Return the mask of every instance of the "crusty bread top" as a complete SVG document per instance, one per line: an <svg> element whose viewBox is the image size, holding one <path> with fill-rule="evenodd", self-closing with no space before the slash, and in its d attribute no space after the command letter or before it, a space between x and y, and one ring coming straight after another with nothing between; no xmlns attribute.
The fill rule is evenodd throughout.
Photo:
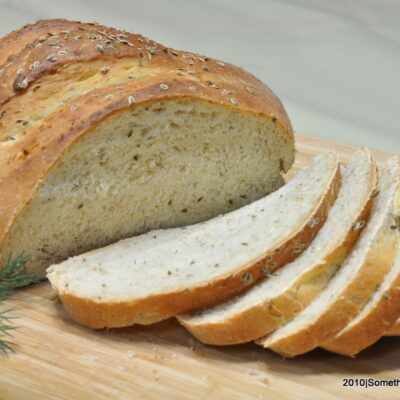
<svg viewBox="0 0 400 400"><path fill-rule="evenodd" d="M212 87L216 90L224 90L224 84L236 86L236 92L226 93L233 104L240 103L240 95L246 91L263 100L254 105L254 112L269 115L276 118L285 128L290 139L292 130L288 117L279 99L263 82L241 68L233 65L194 53L171 49L140 35L99 25L60 20L51 21L40 21L36 25L31 25L22 30L11 33L4 41L2 52L10 51L11 59L1 67L0 94L0 104L7 102L11 97L20 94L33 87L36 82L43 76L62 72L62 68L73 63L85 63L95 60L104 60L110 63L119 58L125 58L134 59L151 74L151 69L161 69L161 74L174 73L176 80L181 78L199 80ZM13 38L17 37L22 41L25 35L30 35L28 40L35 39L16 54L11 54L13 50L20 50L12 47Z"/></svg>

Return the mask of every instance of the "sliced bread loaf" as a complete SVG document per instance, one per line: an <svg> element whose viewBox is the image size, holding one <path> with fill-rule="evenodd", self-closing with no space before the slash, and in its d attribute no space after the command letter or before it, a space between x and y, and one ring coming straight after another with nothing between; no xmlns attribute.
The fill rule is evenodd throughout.
<svg viewBox="0 0 400 400"><path fill-rule="evenodd" d="M348 258L344 262L323 292L307 307L288 323L270 334L258 340L257 343L287 357L291 357L311 350L327 342L343 329L357 314L374 293L394 263L396 256L396 249L400 240L400 236L397 229L393 229L393 219L400 209L400 172L399 159L395 157L388 160L382 172L378 174L378 187L379 193L375 199L370 218L359 239Z"/></svg>
<svg viewBox="0 0 400 400"><path fill-rule="evenodd" d="M223 301L251 286L265 274L269 274L296 257L306 248L324 222L340 187L340 171L335 153L328 153L314 159L311 165L303 169L286 185L272 194L240 209L197 225L185 228L177 228L171 231L151 232L143 236L129 239L104 248L71 258L61 264L50 267L47 275L53 287L58 293L67 311L79 322L92 328L128 326L135 323L148 324Z"/></svg>
<svg viewBox="0 0 400 400"><path fill-rule="evenodd" d="M332 352L348 356L353 356L373 344L382 337L385 333L396 321L400 316L400 247L397 248L397 260L383 281L370 300L353 320L329 342L323 344L321 347Z"/></svg>
<svg viewBox="0 0 400 400"><path fill-rule="evenodd" d="M322 290L352 247L368 217L376 184L376 168L367 150L360 150L353 158L343 172L342 185L337 199L329 213L326 222L308 248L295 260L274 273L267 279L259 283L245 293L215 307L178 317L180 323L192 333L198 340L209 344L226 345L251 341L267 334L287 322L310 303Z"/></svg>
<svg viewBox="0 0 400 400"><path fill-rule="evenodd" d="M1 58L9 59L0 69L0 265L5 265L8 258L24 252L30 256L27 269L42 274L47 266L67 258L149 230L186 225L208 219L254 201L275 190L283 184L282 172L289 170L294 158L294 140L289 119L280 101L261 81L238 67L192 53L173 50L142 36L99 25L60 20L50 20L27 26L0 41Z"/></svg>

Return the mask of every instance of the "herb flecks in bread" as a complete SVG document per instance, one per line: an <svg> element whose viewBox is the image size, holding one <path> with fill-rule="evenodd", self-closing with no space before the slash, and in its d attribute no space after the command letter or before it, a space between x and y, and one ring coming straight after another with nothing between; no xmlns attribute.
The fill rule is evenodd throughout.
<svg viewBox="0 0 400 400"><path fill-rule="evenodd" d="M292 320L265 337L258 340L257 343L287 357L292 357L307 352L332 340L362 309L370 300L395 263L400 242L400 236L397 231L392 229L393 214L397 214L400 208L400 163L398 157L393 157L387 161L384 167L378 172L378 189L379 193L375 198L368 222L351 252L322 293Z"/></svg>
<svg viewBox="0 0 400 400"><path fill-rule="evenodd" d="M47 275L52 285L59 295L65 307L78 322L93 328L124 326L136 323L147 324L221 302L245 290L264 276L266 267L270 273L280 268L299 254L293 254L293 247L298 243L310 243L324 222L340 187L340 168L335 154L328 153L315 158L311 164L302 170L286 185L270 195L232 212L196 225L180 228L153 232L75 257L50 268ZM309 221L317 217L321 223L310 228Z"/></svg>
<svg viewBox="0 0 400 400"><path fill-rule="evenodd" d="M369 151L364 149L355 154L342 174L342 185L335 203L332 207L324 224L308 248L295 260L274 273L267 273L268 279L260 282L245 293L227 302L193 314L178 316L179 321L200 341L210 344L226 345L247 342L265 335L287 322L308 305L325 287L356 241L369 214L376 185L376 165L371 159ZM309 227L319 223L318 218L314 218L309 223Z"/></svg>

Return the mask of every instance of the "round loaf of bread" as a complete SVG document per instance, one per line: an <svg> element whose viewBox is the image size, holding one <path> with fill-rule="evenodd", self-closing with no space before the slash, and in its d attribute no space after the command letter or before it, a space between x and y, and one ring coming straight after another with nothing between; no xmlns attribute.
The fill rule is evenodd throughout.
<svg viewBox="0 0 400 400"><path fill-rule="evenodd" d="M0 40L0 54L4 63L0 68L0 265L5 265L6 260L23 252L30 257L27 269L41 274L48 265L74 255L153 229L180 226L201 221L232 210L258 199L275 190L283 184L282 173L289 169L294 159L294 138L288 117L280 101L265 84L239 67L193 53L173 50L139 35L98 25L60 20L50 20L28 25Z"/></svg>

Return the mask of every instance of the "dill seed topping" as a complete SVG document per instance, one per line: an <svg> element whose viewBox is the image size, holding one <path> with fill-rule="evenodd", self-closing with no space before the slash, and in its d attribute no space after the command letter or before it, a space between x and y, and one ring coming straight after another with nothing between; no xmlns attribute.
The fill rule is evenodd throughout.
<svg viewBox="0 0 400 400"><path fill-rule="evenodd" d="M95 48L96 50L100 52L104 52L104 46L100 45L96 45Z"/></svg>
<svg viewBox="0 0 400 400"><path fill-rule="evenodd" d="M111 69L107 66L100 68L101 73L105 74Z"/></svg>
<svg viewBox="0 0 400 400"><path fill-rule="evenodd" d="M211 86L216 89L220 89L220 85L216 84L212 84Z"/></svg>
<svg viewBox="0 0 400 400"><path fill-rule="evenodd" d="M391 298L390 294L386 293L381 296L386 300L391 300Z"/></svg>
<svg viewBox="0 0 400 400"><path fill-rule="evenodd" d="M25 89L27 88L29 83L28 78L25 77L22 81L17 84L17 87L20 89Z"/></svg>
<svg viewBox="0 0 400 400"><path fill-rule="evenodd" d="M245 272L241 277L242 282L247 285L248 284L249 284L253 281L253 277L251 273L247 272Z"/></svg>
<svg viewBox="0 0 400 400"><path fill-rule="evenodd" d="M90 96L94 97L98 97L99 95L95 93L94 93Z"/></svg>
<svg viewBox="0 0 400 400"><path fill-rule="evenodd" d="M205 66L201 69L203 69L203 71L209 72L209 68Z"/></svg>
<svg viewBox="0 0 400 400"><path fill-rule="evenodd" d="M299 255L307 246L307 243L301 243L299 242L295 244L292 249L292 255L295 256Z"/></svg>
<svg viewBox="0 0 400 400"><path fill-rule="evenodd" d="M62 56L67 55L69 54L69 50L67 50L66 48L58 52L58 55Z"/></svg>
<svg viewBox="0 0 400 400"><path fill-rule="evenodd" d="M44 43L42 42L46 41L46 37L43 36L39 38L38 41L40 43Z"/></svg>
<svg viewBox="0 0 400 400"><path fill-rule="evenodd" d="M76 111L78 108L78 104L73 104L70 109L72 110L70 111Z"/></svg>
<svg viewBox="0 0 400 400"><path fill-rule="evenodd" d="M225 67L225 64L222 62L217 62L217 65L221 67Z"/></svg>
<svg viewBox="0 0 400 400"><path fill-rule="evenodd" d="M197 72L193 70L192 70L188 70L187 73L191 75L193 75Z"/></svg>
<svg viewBox="0 0 400 400"><path fill-rule="evenodd" d="M159 87L163 90L168 90L169 88L170 87L166 84L160 84Z"/></svg>
<svg viewBox="0 0 400 400"><path fill-rule="evenodd" d="M314 218L310 220L307 224L308 226L312 228L316 226L320 221L320 219L318 218Z"/></svg>
<svg viewBox="0 0 400 400"><path fill-rule="evenodd" d="M20 68L17 70L17 75L23 75L24 73L24 69Z"/></svg>
<svg viewBox="0 0 400 400"><path fill-rule="evenodd" d="M116 86L116 89L122 89L125 87L122 85L118 85L120 86Z"/></svg>
<svg viewBox="0 0 400 400"><path fill-rule="evenodd" d="M248 246L248 243L246 242L242 242L241 245L244 246Z"/></svg>
<svg viewBox="0 0 400 400"><path fill-rule="evenodd" d="M52 63L57 61L57 60L54 55L51 54L47 56L47 61L52 62Z"/></svg>
<svg viewBox="0 0 400 400"><path fill-rule="evenodd" d="M183 55L184 58L188 58L189 60L189 58L194 59L195 57L191 54L187 54Z"/></svg>
<svg viewBox="0 0 400 400"><path fill-rule="evenodd" d="M235 105L238 105L238 103L236 99L234 98L230 98L230 102Z"/></svg>
<svg viewBox="0 0 400 400"><path fill-rule="evenodd" d="M0 69L0 75L4 73L4 69Z"/></svg>
<svg viewBox="0 0 400 400"><path fill-rule="evenodd" d="M128 101L129 105L131 105L137 102L136 101L136 100L134 96L128 96Z"/></svg>
<svg viewBox="0 0 400 400"><path fill-rule="evenodd" d="M378 190L374 190L372 194L371 195L372 199L373 198L379 195L380 191Z"/></svg>
<svg viewBox="0 0 400 400"><path fill-rule="evenodd" d="M270 272L268 267L264 266L261 271L262 274L267 277L271 275L271 272Z"/></svg>
<svg viewBox="0 0 400 400"><path fill-rule="evenodd" d="M255 90L253 88L249 87L247 87L246 90L251 94L255 94Z"/></svg>
<svg viewBox="0 0 400 400"><path fill-rule="evenodd" d="M362 221L359 221L353 224L353 225L352 229L356 231L356 230L360 230L361 229L365 226L366 222L364 220L360 220Z"/></svg>
<svg viewBox="0 0 400 400"><path fill-rule="evenodd" d="M236 92L234 90L226 89L222 89L222 93L225 94L231 94Z"/></svg>
<svg viewBox="0 0 400 400"><path fill-rule="evenodd" d="M106 97L104 98L108 99L112 99L114 96L111 94L109 94L104 96Z"/></svg>
<svg viewBox="0 0 400 400"><path fill-rule="evenodd" d="M73 38L76 40L81 40L82 39L82 35L78 35Z"/></svg>
<svg viewBox="0 0 400 400"><path fill-rule="evenodd" d="M190 85L189 90L193 91L197 91L197 88L193 86L191 86Z"/></svg>
<svg viewBox="0 0 400 400"><path fill-rule="evenodd" d="M393 230L398 230L399 234L400 232L400 214L398 214L394 216L393 215L394 223L390 228Z"/></svg>

